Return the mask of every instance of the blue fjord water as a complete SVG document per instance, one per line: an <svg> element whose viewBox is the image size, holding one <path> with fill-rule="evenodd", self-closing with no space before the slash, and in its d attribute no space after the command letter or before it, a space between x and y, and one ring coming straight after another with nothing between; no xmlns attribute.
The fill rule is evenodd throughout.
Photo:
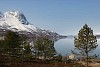
<svg viewBox="0 0 100 67"><path fill-rule="evenodd" d="M69 39L65 38L67 39L62 39L57 41L56 43L55 41L55 48L58 54L59 53L63 55L67 55L71 54L71 50L74 50L75 46L74 48L74 39ZM97 41L98 47L91 53L94 54L95 54L99 55L100 58L100 40L99 38Z"/></svg>

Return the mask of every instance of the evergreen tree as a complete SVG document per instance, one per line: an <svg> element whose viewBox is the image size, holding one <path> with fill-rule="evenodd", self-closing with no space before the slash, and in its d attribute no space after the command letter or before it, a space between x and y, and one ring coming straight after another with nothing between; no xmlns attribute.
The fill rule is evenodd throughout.
<svg viewBox="0 0 100 67"><path fill-rule="evenodd" d="M0 53L2 54L4 51L4 40L0 40Z"/></svg>
<svg viewBox="0 0 100 67"><path fill-rule="evenodd" d="M54 41L52 41L46 38L42 37L41 38L37 38L35 45L34 43L34 48L37 56L40 57L41 56L45 58L43 59L47 58L50 58L54 56L56 53L54 46Z"/></svg>
<svg viewBox="0 0 100 67"><path fill-rule="evenodd" d="M21 45L20 47L21 44L20 37L17 33L10 31L8 31L5 36L4 43L5 48L4 46L6 54L8 54L12 57L18 57L20 53Z"/></svg>
<svg viewBox="0 0 100 67"><path fill-rule="evenodd" d="M23 55L25 59L23 60L27 61L30 61L31 57L32 59L32 54L31 47L29 43L25 42L23 46L23 54L25 55Z"/></svg>
<svg viewBox="0 0 100 67"><path fill-rule="evenodd" d="M54 41L49 40L49 45L46 52L46 56L49 58L50 58L57 54L57 53L54 46Z"/></svg>
<svg viewBox="0 0 100 67"><path fill-rule="evenodd" d="M91 28L90 29L86 23L80 31L79 30L78 37L76 37L74 41L75 45L75 47L81 51L80 53L83 55L85 55L87 58L87 67L88 67L88 59L89 53L95 49L97 49L95 48L99 45L97 45L97 41L96 36L93 35L93 30Z"/></svg>
<svg viewBox="0 0 100 67"><path fill-rule="evenodd" d="M29 43L27 42L26 37L24 34L19 34L15 32L11 31L7 31L5 35L5 36L4 40L0 40L0 54L2 55L6 55L8 59L9 57L10 59L8 60L12 61L16 61L16 60L20 61L24 61L25 60L26 61L30 59L31 57L32 59L32 56L31 47Z"/></svg>

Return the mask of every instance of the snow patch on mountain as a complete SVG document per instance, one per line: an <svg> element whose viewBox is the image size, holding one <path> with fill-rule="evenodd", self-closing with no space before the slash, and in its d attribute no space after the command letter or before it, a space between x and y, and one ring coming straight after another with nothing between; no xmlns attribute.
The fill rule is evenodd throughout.
<svg viewBox="0 0 100 67"><path fill-rule="evenodd" d="M28 22L26 19L26 18L23 13L22 13L18 11L9 11L4 13L5 17L6 18L10 18L8 17L12 18L13 17L14 18L15 17L19 22L20 20L22 24L26 24L27 26Z"/></svg>
<svg viewBox="0 0 100 67"><path fill-rule="evenodd" d="M29 32L36 35L37 36L43 36L47 37L51 39L56 39L56 40L64 38L63 37L63 36L60 35L53 31L41 29L41 28L34 27L33 25L29 23L23 13L18 11L7 11L9 12L5 12L3 15L0 11L0 28L7 29L7 30L18 31L16 32L20 31L24 31ZM65 35L64 37L65 38Z"/></svg>
<svg viewBox="0 0 100 67"><path fill-rule="evenodd" d="M5 12L4 14L4 16L1 12L0 15L2 18L2 20L0 20L0 26L4 28L11 29L17 29L19 31L28 31L29 32L36 31L34 32L41 31L41 29L36 27L35 27L26 20L26 18L23 13L22 13L18 11L7 11L9 12Z"/></svg>

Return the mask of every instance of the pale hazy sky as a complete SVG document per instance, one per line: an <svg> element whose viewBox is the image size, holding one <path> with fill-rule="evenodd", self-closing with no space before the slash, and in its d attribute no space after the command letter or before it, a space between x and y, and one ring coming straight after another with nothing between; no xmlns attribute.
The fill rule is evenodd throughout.
<svg viewBox="0 0 100 67"><path fill-rule="evenodd" d="M49 30L52 30L60 34L67 35L72 35L70 34L76 35L80 29L84 24L88 24L94 31L94 33L100 33L100 0L0 0L0 11L3 13L7 11L11 11L15 10L23 12L29 22L35 26L41 28Z"/></svg>

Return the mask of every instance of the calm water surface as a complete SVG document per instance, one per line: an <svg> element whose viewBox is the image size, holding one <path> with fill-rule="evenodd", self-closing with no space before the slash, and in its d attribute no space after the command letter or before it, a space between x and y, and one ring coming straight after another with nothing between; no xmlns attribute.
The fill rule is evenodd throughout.
<svg viewBox="0 0 100 67"><path fill-rule="evenodd" d="M55 48L57 52L63 55L69 55L71 52L72 49L73 51L75 47L74 46L74 39L62 39L56 42L55 43ZM93 51L93 54L98 54L100 58L100 39L97 40L98 46L96 49L96 50Z"/></svg>

